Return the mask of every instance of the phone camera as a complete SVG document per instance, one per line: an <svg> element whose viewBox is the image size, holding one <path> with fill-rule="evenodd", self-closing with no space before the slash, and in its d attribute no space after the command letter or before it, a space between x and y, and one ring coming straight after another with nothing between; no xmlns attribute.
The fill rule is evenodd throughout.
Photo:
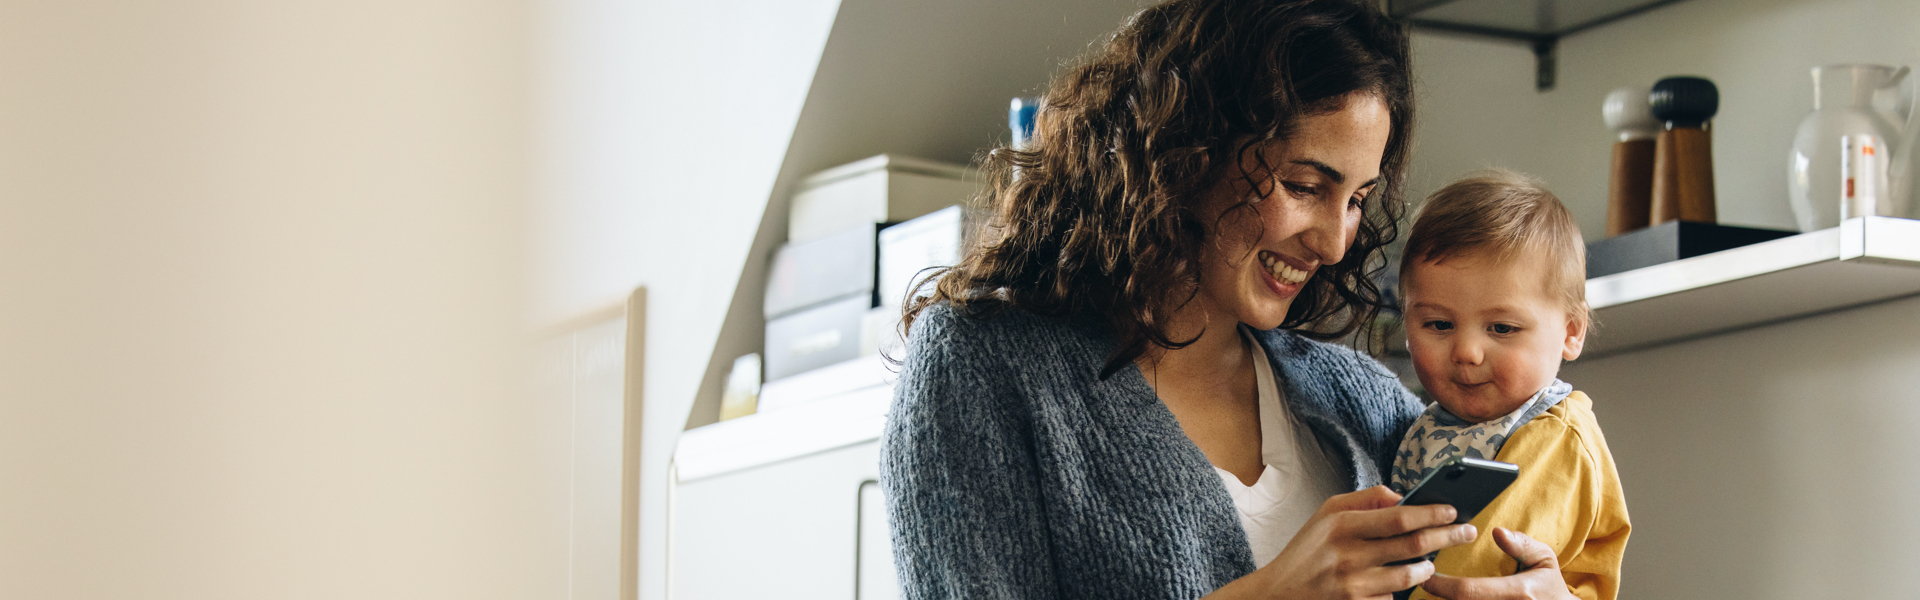
<svg viewBox="0 0 1920 600"><path fill-rule="evenodd" d="M1455 480L1466 474L1466 468L1461 466L1455 466L1447 471L1444 477L1448 480Z"/></svg>

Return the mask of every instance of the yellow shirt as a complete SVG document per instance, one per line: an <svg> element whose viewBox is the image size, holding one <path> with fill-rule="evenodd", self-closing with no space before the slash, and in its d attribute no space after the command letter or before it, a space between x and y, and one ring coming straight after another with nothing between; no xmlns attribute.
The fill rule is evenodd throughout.
<svg viewBox="0 0 1920 600"><path fill-rule="evenodd" d="M1516 561L1498 548L1491 534L1492 527L1502 527L1526 534L1556 549L1564 580L1573 594L1587 600L1611 600L1617 597L1622 557L1631 527L1618 475L1586 394L1578 391L1514 431L1502 447L1496 460L1517 464L1522 469L1519 478L1470 522L1481 532L1477 541L1441 551L1434 561L1437 573L1466 577L1505 576L1516 572ZM1422 589L1416 589L1412 598L1434 598Z"/></svg>

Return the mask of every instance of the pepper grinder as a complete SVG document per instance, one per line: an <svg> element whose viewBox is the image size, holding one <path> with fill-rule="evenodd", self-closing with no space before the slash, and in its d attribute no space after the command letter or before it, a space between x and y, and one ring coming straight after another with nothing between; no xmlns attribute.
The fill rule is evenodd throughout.
<svg viewBox="0 0 1920 600"><path fill-rule="evenodd" d="M1650 222L1655 225L1676 220L1709 223L1717 222L1716 214L1709 125L1718 108L1718 90L1710 80L1696 77L1668 77L1653 85L1649 98L1652 114L1666 125L1656 138Z"/></svg>
<svg viewBox="0 0 1920 600"><path fill-rule="evenodd" d="M1656 140L1662 129L1662 124L1653 114L1649 103L1651 91L1643 87L1623 87L1610 92L1603 104L1603 117L1607 125L1616 135L1610 175L1606 235L1610 237L1646 227L1650 224L1651 198L1653 186Z"/></svg>

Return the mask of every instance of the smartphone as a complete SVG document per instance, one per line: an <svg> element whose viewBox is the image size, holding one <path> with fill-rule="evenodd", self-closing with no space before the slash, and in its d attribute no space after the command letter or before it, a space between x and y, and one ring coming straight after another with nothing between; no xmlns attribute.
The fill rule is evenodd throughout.
<svg viewBox="0 0 1920 600"><path fill-rule="evenodd" d="M1517 465L1496 461L1462 457L1458 457L1441 464L1424 477L1398 504L1405 506L1448 504L1456 508L1457 514L1454 524L1468 523L1517 479L1520 470ZM1388 563L1393 565L1404 564L1433 559L1434 553L1423 557Z"/></svg>

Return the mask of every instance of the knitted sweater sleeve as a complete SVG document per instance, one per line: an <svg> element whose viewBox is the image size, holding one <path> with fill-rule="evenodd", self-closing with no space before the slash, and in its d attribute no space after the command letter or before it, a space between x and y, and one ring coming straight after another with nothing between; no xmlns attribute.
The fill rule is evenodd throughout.
<svg viewBox="0 0 1920 600"><path fill-rule="evenodd" d="M881 447L881 484L886 495L899 583L906 599L985 598L1045 599L1058 597L1030 423L1021 394L995 359L998 342L972 319L957 316L946 306L928 310L914 325Z"/></svg>

